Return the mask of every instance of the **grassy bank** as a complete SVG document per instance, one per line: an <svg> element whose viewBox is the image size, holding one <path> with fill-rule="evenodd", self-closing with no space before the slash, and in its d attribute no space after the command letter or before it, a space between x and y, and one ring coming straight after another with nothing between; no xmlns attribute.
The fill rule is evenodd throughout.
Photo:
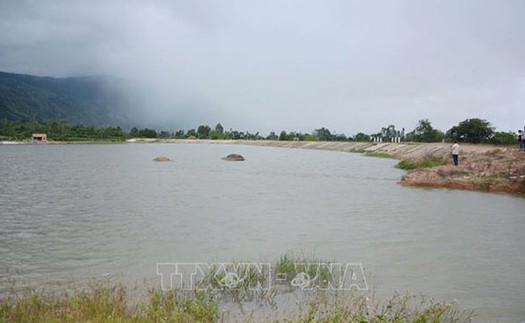
<svg viewBox="0 0 525 323"><path fill-rule="evenodd" d="M131 305L124 286L107 282L94 283L86 290L67 295L54 296L37 293L21 295L13 293L0 301L0 322L135 322L215 322L218 316L217 302L202 295L196 295L192 297L179 297L173 292L163 292L156 290L150 290L148 299L137 304Z"/></svg>
<svg viewBox="0 0 525 323"><path fill-rule="evenodd" d="M405 170L412 170L417 169L430 168L434 167L448 164L447 160L443 158L439 157L429 157L424 159L418 160L408 160L410 159L401 160L395 167Z"/></svg>
<svg viewBox="0 0 525 323"><path fill-rule="evenodd" d="M197 290L189 290L172 289L168 290L150 289L145 296L137 299L137 295L129 294L127 290L136 290L109 280L95 281L84 288L73 293L51 294L32 292L17 292L13 289L8 295L0 299L0 322L233 322L424 322L470 322L473 312L461 309L456 303L437 302L421 296L395 294L389 298L381 301L375 301L372 293L353 289L344 291L318 288L286 290L271 286L270 291L257 291L258 298L247 297L248 292L255 282L263 282L268 276L246 271L239 274L239 285L232 287L221 283L225 281L226 275L206 275L202 281L209 287ZM287 274L286 283L293 282L293 276L298 277L297 272L317 278L319 282L333 280L333 272L324 267L315 267L316 263L332 263L288 254L281 256L274 265L275 272L271 276L275 278L275 273ZM255 310L244 310L251 304L257 304ZM244 268L236 262L234 268ZM282 296L289 296L289 302L285 301ZM280 315L272 316L279 308ZM279 292L281 297L276 296Z"/></svg>
<svg viewBox="0 0 525 323"><path fill-rule="evenodd" d="M371 157L384 158L395 159L396 157L392 154L388 152L382 151L368 151L364 149L353 149L349 151L355 153L361 153L365 155L366 156Z"/></svg>
<svg viewBox="0 0 525 323"><path fill-rule="evenodd" d="M218 300L209 293L194 293L190 296L179 294L173 291L150 290L147 300L132 305L123 285L104 283L93 284L88 290L60 296L52 296L35 293L24 296L13 294L0 301L0 322L229 322L232 318L220 310ZM302 311L281 318L281 322L471 322L472 312L462 310L455 304L431 301L425 298L408 295L395 294L385 302L374 304L366 296L353 293L336 299L328 297L319 291L314 300L304 305ZM253 321L248 314L239 321Z"/></svg>

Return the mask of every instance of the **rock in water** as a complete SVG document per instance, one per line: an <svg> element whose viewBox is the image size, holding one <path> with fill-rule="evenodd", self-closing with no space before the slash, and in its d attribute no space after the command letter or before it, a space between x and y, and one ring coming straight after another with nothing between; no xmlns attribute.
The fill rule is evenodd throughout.
<svg viewBox="0 0 525 323"><path fill-rule="evenodd" d="M227 156L222 158L223 160L232 161L244 161L245 159L242 155L236 154L230 154Z"/></svg>
<svg viewBox="0 0 525 323"><path fill-rule="evenodd" d="M160 162L166 162L171 161L171 159L167 157L163 156L160 156L155 158L154 157L153 161Z"/></svg>

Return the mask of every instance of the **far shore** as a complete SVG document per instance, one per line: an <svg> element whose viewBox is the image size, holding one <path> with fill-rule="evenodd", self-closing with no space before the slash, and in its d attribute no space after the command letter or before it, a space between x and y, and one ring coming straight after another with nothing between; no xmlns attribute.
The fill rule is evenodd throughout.
<svg viewBox="0 0 525 323"><path fill-rule="evenodd" d="M151 143L198 144L226 144L322 150L364 153L371 156L389 157L401 160L419 161L427 159L436 158L443 160L443 165L427 168L421 168L409 171L400 179L399 183L408 186L435 187L493 192L498 192L525 195L525 152L520 150L516 147L487 145L483 144L460 144L460 162L458 167L452 166L450 143L414 143L410 142L396 143L350 142L294 141L246 140L212 140L190 139L156 139L136 138L120 142L98 141L76 142L57 142L49 141L45 143L19 142L2 141L0 144L51 144L128 143L138 144Z"/></svg>
<svg viewBox="0 0 525 323"><path fill-rule="evenodd" d="M395 143L349 142L289 141L279 141L259 140L255 141L239 140L210 140L188 139L131 139L126 142L135 143L180 143L203 144L232 144L302 149L313 149L335 151L364 153L371 156L377 156L388 157L403 160L419 161L432 158L443 160L443 165L427 168L422 168L408 171L400 180L400 184L410 186L444 188L508 193L512 194L525 195L525 152L521 151L516 147L487 145L483 144L460 144L460 163L458 167L452 166L451 143L415 143L411 142Z"/></svg>

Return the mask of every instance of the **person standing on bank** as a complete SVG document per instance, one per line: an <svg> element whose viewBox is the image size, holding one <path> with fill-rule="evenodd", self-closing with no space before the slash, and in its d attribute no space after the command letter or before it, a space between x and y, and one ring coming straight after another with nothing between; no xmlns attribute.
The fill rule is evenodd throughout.
<svg viewBox="0 0 525 323"><path fill-rule="evenodd" d="M522 141L524 149L525 149L525 125L524 128L524 132L522 134Z"/></svg>
<svg viewBox="0 0 525 323"><path fill-rule="evenodd" d="M523 134L522 130L518 130L518 137L517 137L520 149L521 150L523 150L525 146L524 147L525 143L524 138L523 139Z"/></svg>
<svg viewBox="0 0 525 323"><path fill-rule="evenodd" d="M459 151L459 146L456 140L452 146L451 146L453 162L454 166L458 166L459 158L458 159Z"/></svg>

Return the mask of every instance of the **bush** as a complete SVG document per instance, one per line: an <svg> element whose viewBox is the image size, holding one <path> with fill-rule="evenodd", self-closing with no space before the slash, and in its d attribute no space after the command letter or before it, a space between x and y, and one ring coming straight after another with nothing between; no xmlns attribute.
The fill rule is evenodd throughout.
<svg viewBox="0 0 525 323"><path fill-rule="evenodd" d="M446 160L440 157L429 157L422 160L403 160L398 163L395 167L405 170L409 170L426 168L430 168L447 164Z"/></svg>
<svg viewBox="0 0 525 323"><path fill-rule="evenodd" d="M489 143L497 145L516 145L518 144L517 137L514 133L510 132L497 132L489 139Z"/></svg>
<svg viewBox="0 0 525 323"><path fill-rule="evenodd" d="M472 143L485 143L489 141L489 139L493 137L494 133L494 129L488 121L476 118L468 119L461 122L457 125L448 130L446 134L447 139L454 141L454 140L467 142Z"/></svg>

